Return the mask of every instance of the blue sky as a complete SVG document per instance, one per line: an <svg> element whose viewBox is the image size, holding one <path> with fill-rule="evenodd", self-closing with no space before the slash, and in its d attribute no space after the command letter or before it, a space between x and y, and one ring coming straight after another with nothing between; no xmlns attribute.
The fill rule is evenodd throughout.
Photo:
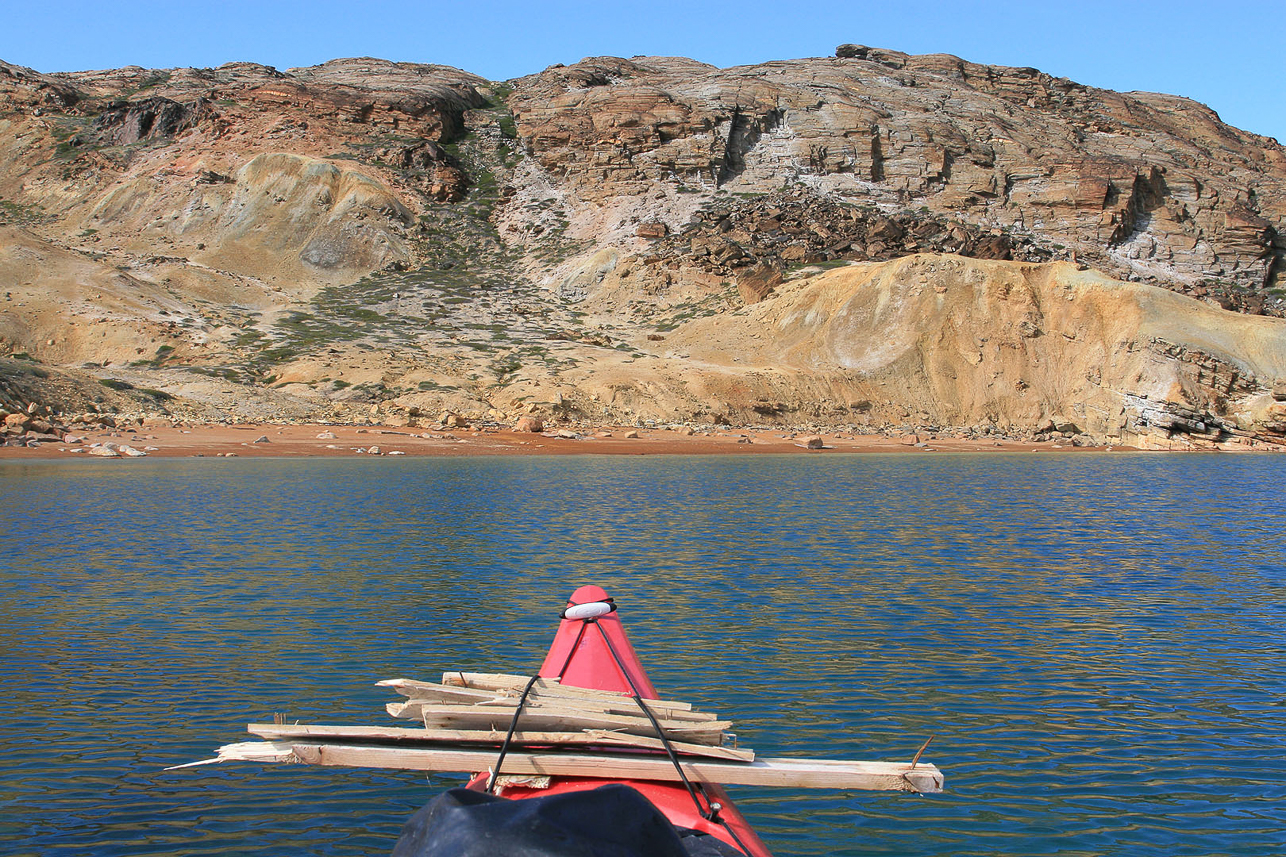
<svg viewBox="0 0 1286 857"><path fill-rule="evenodd" d="M1207 103L1231 124L1286 141L1286 91L1281 72L1282 45L1286 42L1286 3L1255 0L1208 2L1133 0L1065 2L983 2L780 0L730 3L660 0L624 3L488 0L473 2L314 0L307 2L72 0L46 4L25 0L0 0L0 59L48 72L140 65L145 67L210 66L245 59L286 69L351 55L453 65L492 79L507 79L594 55L683 55L721 66L831 54L838 43L852 42L916 53L950 52L971 61L1036 68L1094 86L1175 93Z"/></svg>

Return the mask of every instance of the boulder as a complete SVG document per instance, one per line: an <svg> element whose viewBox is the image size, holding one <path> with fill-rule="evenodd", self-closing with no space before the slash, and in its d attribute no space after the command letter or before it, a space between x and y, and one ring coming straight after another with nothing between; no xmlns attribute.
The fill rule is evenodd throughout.
<svg viewBox="0 0 1286 857"><path fill-rule="evenodd" d="M636 230L636 236L640 238L654 240L664 238L669 234L669 230L665 223L654 221L641 223Z"/></svg>
<svg viewBox="0 0 1286 857"><path fill-rule="evenodd" d="M535 416L527 415L519 418L514 427L514 431L521 432L539 433L543 431L544 427L543 420Z"/></svg>
<svg viewBox="0 0 1286 857"><path fill-rule="evenodd" d="M800 439L800 445L807 449L824 449L824 442L821 436L814 435Z"/></svg>

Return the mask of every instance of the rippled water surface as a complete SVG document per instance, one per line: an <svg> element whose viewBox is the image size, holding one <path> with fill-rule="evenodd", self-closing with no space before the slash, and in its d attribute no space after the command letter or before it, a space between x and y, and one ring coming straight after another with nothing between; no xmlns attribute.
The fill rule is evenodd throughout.
<svg viewBox="0 0 1286 857"><path fill-rule="evenodd" d="M1286 848L1286 457L1108 455L480 459L0 463L0 852L13 855L388 854L405 817L456 777L243 764L161 773L163 767L204 757L277 711L302 722L387 723L381 677L435 677L444 667L528 673L541 663L563 600L577 584L598 581L616 595L633 641L658 688L734 719L741 741L763 754L906 760L932 734L927 758L945 770L948 793L931 796L735 788L732 796L778 854L1069 855L1272 855Z"/></svg>

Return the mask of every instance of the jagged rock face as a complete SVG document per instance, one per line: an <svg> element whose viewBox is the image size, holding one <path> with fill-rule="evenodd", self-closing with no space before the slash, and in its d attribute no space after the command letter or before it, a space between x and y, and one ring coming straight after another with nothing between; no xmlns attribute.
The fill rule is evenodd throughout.
<svg viewBox="0 0 1286 857"><path fill-rule="evenodd" d="M64 109L74 106L81 96L74 87L49 75L45 75L30 69L0 61L0 100L15 107L38 110L43 108Z"/></svg>
<svg viewBox="0 0 1286 857"><path fill-rule="evenodd" d="M943 217L907 212L882 213L872 206L856 207L800 190L766 195L754 200L723 197L699 213L680 235L653 234L655 241L644 258L646 266L667 265L679 261L716 276L732 276L748 304L761 299L784 279L783 271L789 267L842 259L855 261L886 260L923 252L946 252L979 259L1047 261L1051 253L1030 240L995 231L985 231L967 222L952 222Z"/></svg>
<svg viewBox="0 0 1286 857"><path fill-rule="evenodd" d="M1257 291L1274 286L1286 252L1286 153L1273 141L1226 126L1209 109L1183 98L1145 93L1122 94L1090 88L1028 69L982 66L944 55L916 56L860 47L851 58L796 60L722 70L681 58L591 59L521 79L510 101L519 129L543 167L593 203L646 192L659 183L678 184L697 193L755 194L797 183L889 210L918 209L1029 238L1056 255L1075 250L1080 259L1121 275L1187 290L1219 283Z"/></svg>
<svg viewBox="0 0 1286 857"><path fill-rule="evenodd" d="M336 60L318 66L284 71L252 63L232 63L212 69L147 70L135 67L109 71L65 73L40 76L41 80L75 90L81 98L98 99L135 95L141 91L185 103L200 97L212 102L234 101L286 113L301 109L314 120L343 122L380 127L433 140L449 139L461 132L463 111L486 103L477 90L486 80L453 68L364 58Z"/></svg>
<svg viewBox="0 0 1286 857"><path fill-rule="evenodd" d="M127 146L141 142L171 137L196 125L208 111L208 102L200 98L188 104L181 104L166 98L156 97L133 102L123 102L104 111L96 118L86 133L73 138L72 145L110 145Z"/></svg>

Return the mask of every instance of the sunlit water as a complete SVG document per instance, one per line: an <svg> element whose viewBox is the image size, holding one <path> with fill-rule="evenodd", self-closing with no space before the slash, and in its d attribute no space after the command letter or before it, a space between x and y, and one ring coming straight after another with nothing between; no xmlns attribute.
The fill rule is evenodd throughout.
<svg viewBox="0 0 1286 857"><path fill-rule="evenodd" d="M0 853L13 855L388 854L404 819L455 777L290 766L222 765L163 774L162 767L206 757L276 711L301 722L388 723L381 677L435 677L445 668L527 672L540 665L565 595L582 582L600 582L617 596L626 626L657 687L733 719L742 742L763 754L906 760L932 734L926 757L944 769L949 792L936 796L735 788L732 796L778 854L1069 855L1271 855L1286 852L1286 457L1111 455L620 458L2 463L0 478Z"/></svg>

